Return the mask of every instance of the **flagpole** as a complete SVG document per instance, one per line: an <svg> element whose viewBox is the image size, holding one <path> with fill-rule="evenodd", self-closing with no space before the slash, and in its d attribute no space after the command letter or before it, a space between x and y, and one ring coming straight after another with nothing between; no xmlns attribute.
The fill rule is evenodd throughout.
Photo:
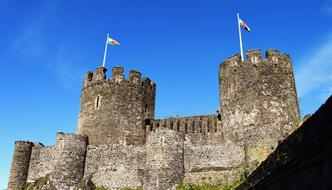
<svg viewBox="0 0 332 190"><path fill-rule="evenodd" d="M239 13L237 13L237 17L238 27L239 33L240 47L241 57L242 63L244 61L243 57L243 53L242 40L241 32L239 20L240 20Z"/></svg>
<svg viewBox="0 0 332 190"><path fill-rule="evenodd" d="M103 65L101 66L105 67L105 63L107 50L108 42L109 34L107 34L106 42L105 47L103 61Z"/></svg>

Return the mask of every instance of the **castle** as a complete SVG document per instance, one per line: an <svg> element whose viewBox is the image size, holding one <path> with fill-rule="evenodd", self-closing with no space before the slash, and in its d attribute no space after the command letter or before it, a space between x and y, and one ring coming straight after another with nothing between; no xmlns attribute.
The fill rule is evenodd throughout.
<svg viewBox="0 0 332 190"><path fill-rule="evenodd" d="M82 180L88 179L98 186L103 186L108 189L141 188L148 190L159 190L174 189L178 183L193 184L229 184L256 168L276 147L280 142L298 127L300 118L291 60L289 56L276 50L268 49L264 59L260 50L251 50L246 52L247 59L242 62L239 54L232 56L221 63L219 69L219 78L220 107L218 114L187 117L178 117L162 119L154 119L156 88L156 84L148 78L142 78L140 72L132 70L125 79L123 67L114 67L110 79L106 78L106 68L102 67L86 74L83 83L78 123L77 134L70 134L58 133L55 146L46 147L40 143L36 143L25 141L16 141L14 154L11 167L8 190L16 190L28 182L33 182L45 176L49 176L49 180L55 189L75 189Z"/></svg>

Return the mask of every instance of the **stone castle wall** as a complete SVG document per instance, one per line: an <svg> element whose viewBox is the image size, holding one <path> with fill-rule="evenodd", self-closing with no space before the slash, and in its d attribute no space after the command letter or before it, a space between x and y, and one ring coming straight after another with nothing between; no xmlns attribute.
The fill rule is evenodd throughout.
<svg viewBox="0 0 332 190"><path fill-rule="evenodd" d="M51 173L53 170L55 166L56 160L58 157L58 150L57 145L50 147L45 147L40 143L34 143L32 150L29 166L29 171L27 180L28 182L32 182Z"/></svg>
<svg viewBox="0 0 332 190"><path fill-rule="evenodd" d="M138 187L142 186L143 174L144 167L146 156L146 151L144 146L138 145L127 145L106 144L102 145L89 145L87 151L86 158L85 171L84 175L86 179L90 178L98 186L102 186L107 187L110 189L117 189L126 187L134 189Z"/></svg>
<svg viewBox="0 0 332 190"><path fill-rule="evenodd" d="M60 189L69 189L73 187L79 183L83 179L84 173L84 167L85 163L86 151L88 140L86 136L84 136L73 134L69 134L57 133L57 145L58 150L56 156L54 167L50 174L50 178L55 188Z"/></svg>
<svg viewBox="0 0 332 190"><path fill-rule="evenodd" d="M150 124L146 126L147 133L154 131L158 128L165 128L185 133L186 140L191 142L193 144L211 144L220 143L223 141L222 130L222 125L220 120L219 120L217 115L203 115L201 116L181 117L161 119L156 120L152 120Z"/></svg>
<svg viewBox="0 0 332 190"><path fill-rule="evenodd" d="M143 188L146 190L166 190L174 188L178 184L179 184L184 174L184 134L179 132L169 130L161 128L155 132L150 134L148 137L146 146L147 156L144 169L144 181Z"/></svg>
<svg viewBox="0 0 332 190"><path fill-rule="evenodd" d="M226 60L220 65L219 72L221 107L220 115L209 115L160 119L154 119L156 85L148 78L141 79L141 74L137 71L130 71L128 79L123 76L123 67L113 67L111 79L106 79L106 68L97 68L94 73L88 72L85 77L82 90L78 126L78 135L58 133L56 146L46 147L38 143L17 143L11 170L10 187L16 187L27 181L33 181L48 174L54 186L60 189L74 188L83 178L90 179L98 186L104 186L110 189L128 188L163 189L173 188L178 182L197 184L213 184L217 183L228 184L239 178L250 167L254 166L266 158L275 148L279 140L281 140L296 128L299 118L299 114L291 62L289 56L273 50L267 50L266 59L262 58L260 50L247 51L247 61L241 62L238 54ZM26 172L17 173L21 169Z"/></svg>
<svg viewBox="0 0 332 190"><path fill-rule="evenodd" d="M49 147L45 147L39 143L24 142L24 145L29 145L28 150L23 152L28 154L13 160L18 164L19 158L24 158L25 162L20 162L19 169L26 168L26 174L19 184L16 180L12 181L17 187L28 182L33 182L49 174L53 186L59 189L68 189L73 188L83 179L91 179L96 186L103 186L113 190L121 188L138 188L144 186L145 189L161 189L164 187L172 187L179 183L183 178L185 183L208 183L204 178L209 179L209 183L215 182L229 181L238 176L242 169L244 157L244 152L243 148L231 142L223 144L200 145L191 143L191 141L186 140L184 133L171 130L161 127L149 134L145 145L123 145L117 144L87 145L87 138L80 135L58 133L56 145ZM21 149L21 144L17 143L17 149ZM12 179L20 179L13 175Z"/></svg>
<svg viewBox="0 0 332 190"><path fill-rule="evenodd" d="M283 139L297 128L299 123L299 110L291 61L288 55L279 52L275 50L267 50L265 59L262 58L261 50L251 50L246 53L247 59L242 63L240 55L233 56L226 60L220 65L219 72L219 78L221 106L221 114L223 118L223 130L226 140L242 140L246 148L248 159L252 162L260 162L266 158L276 146L278 141Z"/></svg>
<svg viewBox="0 0 332 190"><path fill-rule="evenodd" d="M194 145L187 141L186 140L184 150L184 161L185 175L182 183L191 184L228 184L240 177L245 169L245 151L241 144L236 143L229 141L219 144L197 145L199 144Z"/></svg>
<svg viewBox="0 0 332 190"><path fill-rule="evenodd" d="M97 69L94 73L88 72L85 78L82 91L79 117L78 124L78 134L87 135L89 138L89 144L97 145L100 144L131 144L140 145L144 143L146 137L145 126L145 120L153 119L154 117L155 92L156 86L150 79L146 78L141 79L141 74L137 71L130 71L128 81L124 77L122 67L114 67L112 71L112 75L110 79L106 79L106 69L102 67Z"/></svg>
<svg viewBox="0 0 332 190"><path fill-rule="evenodd" d="M17 190L21 186L28 182L33 182L47 175L50 175L54 186L60 189L67 189L73 186L83 178L83 173L85 161L86 153L87 137L81 135L58 133L57 138L56 145L49 147L45 147L40 143L34 143L26 141L17 141L15 144L15 154L12 162L11 175L9 181L8 189L13 190Z"/></svg>

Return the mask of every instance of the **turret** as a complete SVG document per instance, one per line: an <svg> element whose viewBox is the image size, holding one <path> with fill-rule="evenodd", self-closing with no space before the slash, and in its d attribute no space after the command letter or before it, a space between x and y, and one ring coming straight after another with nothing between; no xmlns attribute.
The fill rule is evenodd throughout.
<svg viewBox="0 0 332 190"><path fill-rule="evenodd" d="M59 132L61 133L57 133L57 142L56 146L57 148L56 161L53 169L50 175L53 185L58 189L73 189L82 179L84 175L84 169L86 153L88 140L86 136L79 135L73 134L66 134Z"/></svg>
<svg viewBox="0 0 332 190"><path fill-rule="evenodd" d="M125 79L123 67L113 67L110 79L106 79L106 69L102 67L96 69L94 73L88 72L84 80L82 91L78 125L78 134L88 135L90 144L104 144L108 143L113 144L144 144L146 135L145 127L145 123L154 118L155 100L156 86L150 79L146 78L141 79L141 73L135 70L130 71L129 74L128 79Z"/></svg>
<svg viewBox="0 0 332 190"><path fill-rule="evenodd" d="M10 171L10 175L8 185L8 190L14 190L21 189L22 186L26 183L27 179L30 160L33 144L32 142L24 141L16 141L15 144L15 148L13 157Z"/></svg>
<svg viewBox="0 0 332 190"><path fill-rule="evenodd" d="M247 146L248 156L259 161L265 158L269 152L273 150L279 140L281 140L289 134L298 126L299 118L299 110L296 93L295 84L291 61L288 55L275 50L267 50L265 60L260 50L251 50L246 52L247 59L241 62L240 55L233 56L223 62L219 68L219 80L221 107L221 114L223 118L223 129L225 140L237 140L241 139L245 141ZM260 151L262 156L253 155ZM261 150L254 150L255 147Z"/></svg>

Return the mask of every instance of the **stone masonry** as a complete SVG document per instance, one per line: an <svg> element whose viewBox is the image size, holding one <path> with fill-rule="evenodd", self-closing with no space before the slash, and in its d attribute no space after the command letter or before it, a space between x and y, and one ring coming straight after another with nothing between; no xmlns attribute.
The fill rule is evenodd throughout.
<svg viewBox="0 0 332 190"><path fill-rule="evenodd" d="M311 116L293 133L280 143L274 152L268 156L268 158L254 171L251 174L237 189L240 190L271 190L288 189L292 190L301 189L318 189L323 190L332 189L332 137L331 139L332 131L332 95L312 116Z"/></svg>
<svg viewBox="0 0 332 190"><path fill-rule="evenodd" d="M77 130L77 134L68 134L58 133L56 145L50 147L46 147L40 143L21 141L16 141L8 186L8 190L16 190L26 183L35 181L45 176L49 176L49 180L54 189L74 189L84 181L90 181L97 186L102 186L111 190L128 188L132 189L141 188L148 190L159 190L174 189L179 183L192 184L231 184L245 174L255 168L276 148L277 144L290 134L299 126L299 110L291 61L289 56L276 50L269 49L266 53L266 58L262 58L262 53L258 50L247 51L247 59L242 63L239 55L234 55L220 64L219 72L220 105L218 114L186 117L176 117L161 119L154 119L156 90L156 84L148 78L142 78L140 72L132 69L126 79L123 67L113 67L110 79L106 77L106 68L101 67L96 69L93 73L89 71L84 77Z"/></svg>

